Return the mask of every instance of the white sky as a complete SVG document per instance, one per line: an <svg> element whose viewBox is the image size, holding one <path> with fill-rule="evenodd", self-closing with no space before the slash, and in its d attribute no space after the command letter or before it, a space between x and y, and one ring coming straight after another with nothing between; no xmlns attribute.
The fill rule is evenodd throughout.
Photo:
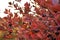
<svg viewBox="0 0 60 40"><path fill-rule="evenodd" d="M8 2L11 2L9 1L13 2L15 0L0 0L0 17L2 18L8 15L6 14L4 14L5 7L6 9L8 6ZM25 2L29 2L29 0L22 0L20 4L21 4L22 7Z"/></svg>

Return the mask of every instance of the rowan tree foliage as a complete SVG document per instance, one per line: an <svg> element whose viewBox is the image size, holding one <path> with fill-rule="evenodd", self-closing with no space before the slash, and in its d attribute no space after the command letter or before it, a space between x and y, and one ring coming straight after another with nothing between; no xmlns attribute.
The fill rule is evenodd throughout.
<svg viewBox="0 0 60 40"><path fill-rule="evenodd" d="M13 3L11 2L8 3L10 8L12 8L13 9L14 7L14 12L11 11L11 9L6 8L4 12L6 14L8 14L6 17L0 18L0 40L60 40L60 33L59 35L60 31L60 2L59 4L60 1L59 0L32 0L34 1L30 0L30 3L26 2L24 5L24 7L20 7L22 6L18 4L22 1L20 0L14 0L18 2L15 3L14 1ZM56 3L54 2L56 1ZM33 8L35 9L32 9Z"/></svg>

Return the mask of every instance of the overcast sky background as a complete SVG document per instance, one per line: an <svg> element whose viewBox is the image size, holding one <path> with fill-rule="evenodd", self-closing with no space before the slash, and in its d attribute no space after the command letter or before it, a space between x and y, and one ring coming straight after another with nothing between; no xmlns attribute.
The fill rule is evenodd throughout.
<svg viewBox="0 0 60 40"><path fill-rule="evenodd" d="M13 2L15 0L0 0L0 17L2 18L8 15L6 14L4 14L5 7L6 9L8 6L8 2L11 2L9 1ZM22 7L25 2L29 2L29 0L22 0L20 4L21 4Z"/></svg>

